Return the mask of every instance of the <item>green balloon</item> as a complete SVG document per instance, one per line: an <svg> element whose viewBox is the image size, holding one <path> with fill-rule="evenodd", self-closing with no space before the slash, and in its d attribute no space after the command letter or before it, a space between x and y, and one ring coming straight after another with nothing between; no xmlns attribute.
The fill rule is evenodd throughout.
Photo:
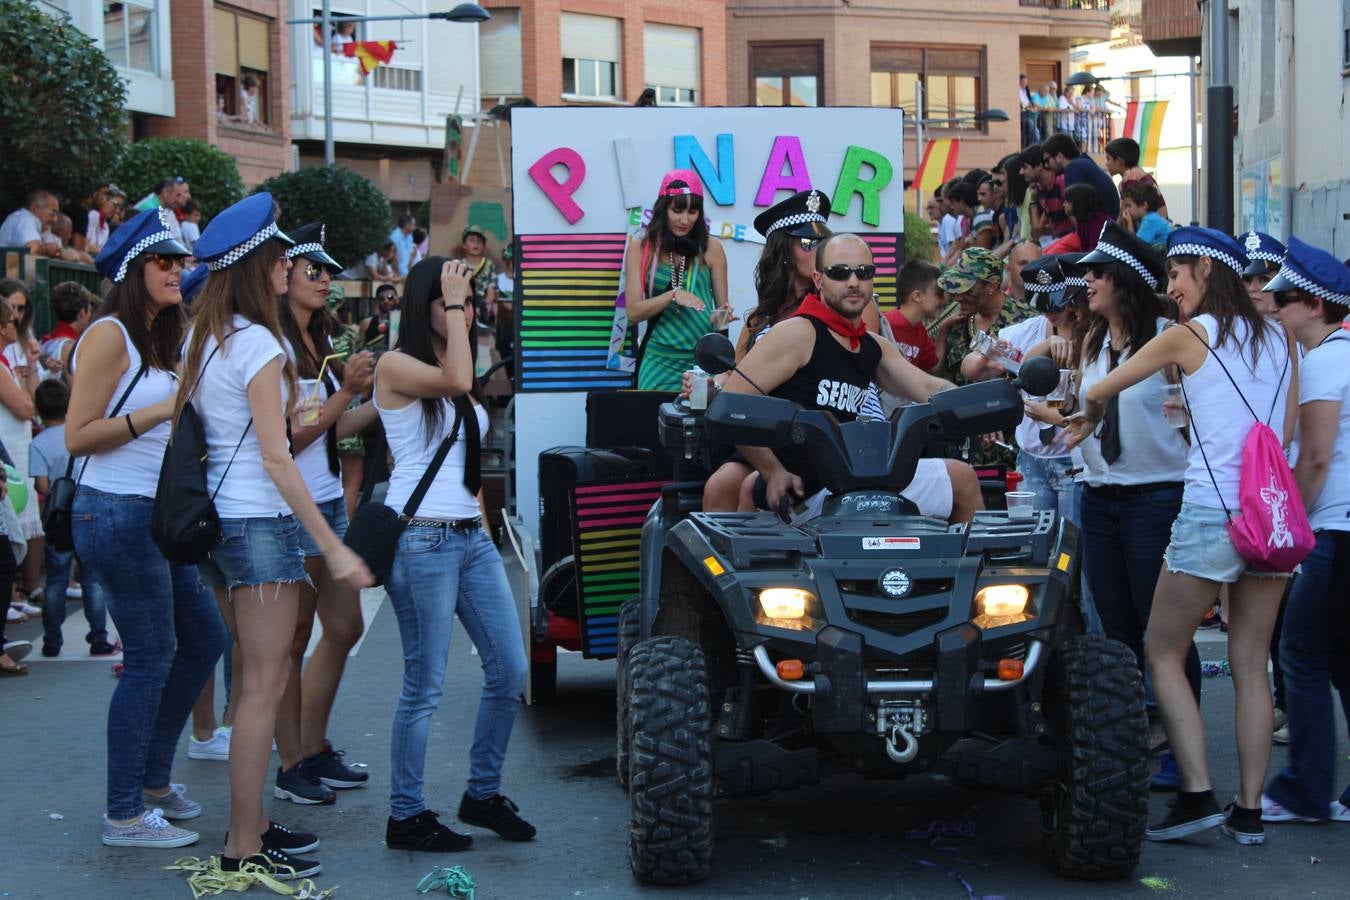
<svg viewBox="0 0 1350 900"><path fill-rule="evenodd" d="M13 466L5 465L5 470L7 493L16 514L21 515L26 507L28 500L28 487L27 480L19 476L18 472Z"/></svg>

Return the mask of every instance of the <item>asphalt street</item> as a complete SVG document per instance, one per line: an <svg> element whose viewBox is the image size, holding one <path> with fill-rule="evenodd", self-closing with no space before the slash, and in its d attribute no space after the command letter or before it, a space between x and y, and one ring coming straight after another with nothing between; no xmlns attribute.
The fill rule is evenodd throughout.
<svg viewBox="0 0 1350 900"><path fill-rule="evenodd" d="M510 844L478 829L472 851L435 857L386 849L382 841L387 810L389 725L397 696L401 656L395 620L384 602L350 666L338 700L331 737L351 760L370 764L371 786L340 793L335 807L301 807L270 800L273 819L322 836L320 887L340 886L339 899L415 897L418 880L436 865L461 865L475 880L479 900L502 898L884 898L1345 897L1350 871L1350 825L1270 826L1264 847L1239 847L1216 831L1180 844L1146 845L1141 865L1129 880L1110 883L1069 882L1051 875L1041 862L1039 809L1033 800L969 791L938 777L892 783L840 777L813 788L765 798L719 804L713 875L703 884L677 889L642 888L631 879L627 859L627 798L613 778L613 664L567 655L561 660L558 701L553 706L521 710L507 763L504 789L540 831L533 844ZM0 828L0 898L190 898L182 876L159 869L181 855L219 853L226 824L228 792L225 763L187 759L185 734L174 776L206 809L192 824L204 837L199 845L178 852L103 848L98 839L104 795L104 740L107 699L115 683L108 661L50 662L33 659L29 678L0 681L5 810ZM445 701L433 721L427 770L428 794L451 825L463 786L480 673L461 632L453 646ZM1231 682L1208 677L1203 700L1217 794L1226 803L1236 785ZM1341 778L1350 778L1349 747L1341 724ZM11 638L35 638L40 627L31 623L11 628ZM1223 657L1221 639L1203 644L1205 658ZM1164 814L1168 795L1154 794L1153 817ZM1281 765L1286 752L1277 746L1271 765ZM249 895L272 896L256 886Z"/></svg>

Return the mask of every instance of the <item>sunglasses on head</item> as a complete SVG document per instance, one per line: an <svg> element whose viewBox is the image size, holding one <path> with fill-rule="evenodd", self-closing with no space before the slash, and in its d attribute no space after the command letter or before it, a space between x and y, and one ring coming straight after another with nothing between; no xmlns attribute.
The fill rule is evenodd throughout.
<svg viewBox="0 0 1350 900"><path fill-rule="evenodd" d="M180 256L157 254L148 254L148 264L154 264L162 272L166 272L171 271L174 267L182 268L184 264L184 258Z"/></svg>
<svg viewBox="0 0 1350 900"><path fill-rule="evenodd" d="M821 273L831 280L845 283L852 276L856 276L859 281L871 281L875 277L876 269L875 264L863 264L853 267L843 264L836 264L820 269Z"/></svg>

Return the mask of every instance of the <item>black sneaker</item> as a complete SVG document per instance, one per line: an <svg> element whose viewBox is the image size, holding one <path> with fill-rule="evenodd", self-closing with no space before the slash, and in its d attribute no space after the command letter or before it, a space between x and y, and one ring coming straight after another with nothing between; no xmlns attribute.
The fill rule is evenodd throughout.
<svg viewBox="0 0 1350 900"><path fill-rule="evenodd" d="M61 651L61 645L56 643L44 642L41 651L42 656L48 658L54 658L59 656Z"/></svg>
<svg viewBox="0 0 1350 900"><path fill-rule="evenodd" d="M302 762L288 770L278 769L273 793L275 798L288 800L303 805L325 805L335 803L336 795L332 790L307 774Z"/></svg>
<svg viewBox="0 0 1350 900"><path fill-rule="evenodd" d="M432 852L450 852L466 850L472 846L473 840L471 836L453 831L439 822L437 813L430 810L426 810L414 816L403 820L390 817L387 822L385 844L391 849L399 849Z"/></svg>
<svg viewBox="0 0 1350 900"><path fill-rule="evenodd" d="M306 774L310 777L331 788L340 789L352 789L366 786L369 776L367 772L348 766L342 760L343 752L326 749L321 753L303 760L302 765Z"/></svg>
<svg viewBox="0 0 1350 900"><path fill-rule="evenodd" d="M1262 810L1241 807L1233 803L1226 808L1227 815L1221 830L1226 835L1233 838L1239 845L1262 845L1266 839L1262 822Z"/></svg>
<svg viewBox="0 0 1350 900"><path fill-rule="evenodd" d="M242 859L229 857L222 854L220 865L223 872L238 872L245 863L257 864L278 880L285 881L314 876L321 872L322 866L318 861L304 859L292 856L277 848L264 845L259 852Z"/></svg>
<svg viewBox="0 0 1350 900"><path fill-rule="evenodd" d="M90 655L95 657L116 655L122 651L122 647L120 641L116 643L110 643L105 640L101 640L93 643L90 647Z"/></svg>
<svg viewBox="0 0 1350 900"><path fill-rule="evenodd" d="M290 855L313 851L319 848L320 841L317 835L300 832L294 832L277 822L269 822L269 829L260 836L263 847L270 847ZM225 841L228 843L230 833L226 832Z"/></svg>
<svg viewBox="0 0 1350 900"><path fill-rule="evenodd" d="M536 835L536 829L517 815L518 809L517 805L501 794L482 800L472 799L466 792L463 796L457 817L464 823L491 829L505 839L511 841L531 841Z"/></svg>
<svg viewBox="0 0 1350 900"><path fill-rule="evenodd" d="M1213 796L1212 790L1200 792L1178 792L1174 803L1167 817L1160 822L1149 826L1146 832L1146 839L1153 841L1167 841L1179 839L1224 824L1224 816Z"/></svg>

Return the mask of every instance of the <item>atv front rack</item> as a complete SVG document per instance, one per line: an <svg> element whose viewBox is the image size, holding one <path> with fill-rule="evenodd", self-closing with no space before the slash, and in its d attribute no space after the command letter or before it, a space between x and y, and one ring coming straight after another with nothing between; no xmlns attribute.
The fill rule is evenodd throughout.
<svg viewBox="0 0 1350 900"><path fill-rule="evenodd" d="M753 656L762 675L778 688L792 693L807 694L828 693L832 687L826 677L788 681L780 677L765 645L761 644L753 648ZM980 676L980 690L988 692L1007 691L1017 686L1033 675L1043 655L1044 641L1032 640L1026 656L1021 676L1015 679L1005 680ZM936 683L933 678L921 679L889 680L868 679L865 683L867 694L928 693L935 689Z"/></svg>

